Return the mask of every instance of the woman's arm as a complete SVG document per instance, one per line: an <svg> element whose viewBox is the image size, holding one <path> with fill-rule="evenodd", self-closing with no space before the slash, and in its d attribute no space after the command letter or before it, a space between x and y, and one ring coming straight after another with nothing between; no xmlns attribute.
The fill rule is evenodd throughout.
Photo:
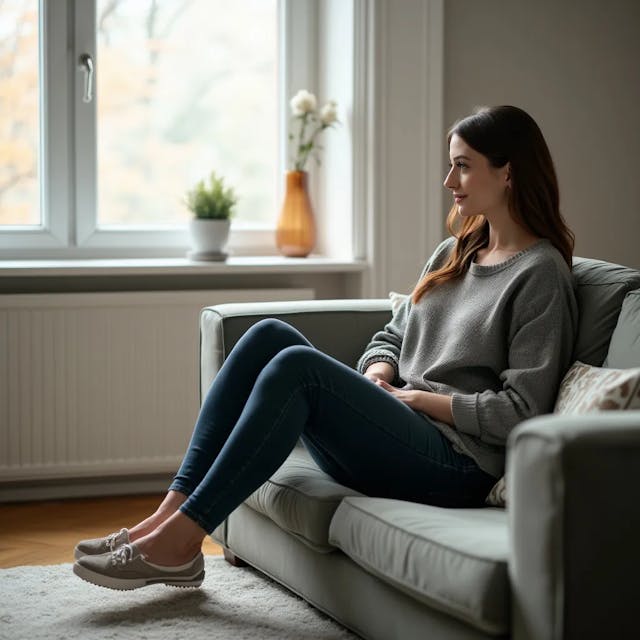
<svg viewBox="0 0 640 640"><path fill-rule="evenodd" d="M551 272L537 271L512 304L512 322L509 339L508 365L500 374L502 390L489 389L478 393L452 393L452 410L457 430L476 437L487 443L503 446L513 427L528 418L552 411L558 387L563 375L570 366L578 319L576 302L570 281Z"/></svg>
<svg viewBox="0 0 640 640"><path fill-rule="evenodd" d="M380 331L374 334L357 364L355 369L366 375L373 364L383 362L392 366L394 370L394 376L387 382L394 382L399 376L398 370L401 350L408 317L412 306L410 294L386 326ZM418 282L433 268L439 268L451 251L455 243L455 238L450 237L439 244L421 272Z"/></svg>
<svg viewBox="0 0 640 640"><path fill-rule="evenodd" d="M376 383L395 397L413 409L421 412L438 421L454 426L451 397L447 395L418 390L405 390L394 387L384 380L378 379Z"/></svg>
<svg viewBox="0 0 640 640"><path fill-rule="evenodd" d="M380 361L382 362L375 362L368 367L364 373L364 376L375 382L381 380L390 383L395 379L395 368L388 362Z"/></svg>
<svg viewBox="0 0 640 640"><path fill-rule="evenodd" d="M400 308L382 330L375 333L358 362L356 367L359 372L365 374L368 378L380 377L380 371L384 371L384 379L391 383L397 379L401 348L411 303L408 297ZM390 376L387 368L380 365L387 365L393 370Z"/></svg>

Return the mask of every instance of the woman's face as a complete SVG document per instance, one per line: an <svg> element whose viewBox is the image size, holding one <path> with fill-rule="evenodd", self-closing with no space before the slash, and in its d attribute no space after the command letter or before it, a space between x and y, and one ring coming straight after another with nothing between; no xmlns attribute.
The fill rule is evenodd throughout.
<svg viewBox="0 0 640 640"><path fill-rule="evenodd" d="M459 214L464 217L482 214L490 218L496 214L508 212L509 164L497 169L491 165L487 157L476 151L466 144L462 138L455 134L451 138L449 149L450 161L450 170L444 182L444 186L451 191L458 209Z"/></svg>

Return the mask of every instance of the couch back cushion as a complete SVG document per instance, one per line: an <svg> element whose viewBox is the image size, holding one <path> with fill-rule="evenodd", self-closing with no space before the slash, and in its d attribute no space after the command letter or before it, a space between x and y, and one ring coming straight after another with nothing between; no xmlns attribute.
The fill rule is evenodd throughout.
<svg viewBox="0 0 640 640"><path fill-rule="evenodd" d="M577 340L574 352L573 360L596 366L602 366L608 351L609 345L625 296L632 290L640 288L640 271L620 265L593 259L573 257L573 272L579 309L579 323Z"/></svg>
<svg viewBox="0 0 640 640"><path fill-rule="evenodd" d="M640 289L629 292L624 300L610 343L608 353L604 365L606 367L622 369L640 367Z"/></svg>

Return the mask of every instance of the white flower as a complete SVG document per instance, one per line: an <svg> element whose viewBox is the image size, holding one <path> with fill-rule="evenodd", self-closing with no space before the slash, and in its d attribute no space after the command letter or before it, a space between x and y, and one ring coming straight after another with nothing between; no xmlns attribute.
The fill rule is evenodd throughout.
<svg viewBox="0 0 640 640"><path fill-rule="evenodd" d="M292 124L294 131L290 131L289 138L293 147L293 151L291 159L292 165L296 171L304 171L309 156L313 155L317 162L320 163L319 154L318 138L325 129L338 122L337 117L337 103L331 99L324 105L318 114L317 109L317 103L315 95L306 90L299 90L295 96L289 101L292 111Z"/></svg>
<svg viewBox="0 0 640 640"><path fill-rule="evenodd" d="M317 102L315 95L305 90L299 90L297 94L291 99L290 104L294 116L298 117L315 111Z"/></svg>
<svg viewBox="0 0 640 640"><path fill-rule="evenodd" d="M324 105L321 110L320 115L320 120L324 126L329 126L337 121L337 104L335 101L331 100Z"/></svg>

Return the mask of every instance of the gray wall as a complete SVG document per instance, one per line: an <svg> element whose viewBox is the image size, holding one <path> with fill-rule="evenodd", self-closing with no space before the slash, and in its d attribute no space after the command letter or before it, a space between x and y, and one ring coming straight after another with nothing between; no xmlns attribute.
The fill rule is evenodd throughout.
<svg viewBox="0 0 640 640"><path fill-rule="evenodd" d="M478 105L513 104L525 109L536 119L546 138L555 161L561 189L561 206L564 216L576 235L576 255L595 257L640 268L640 2L635 0L445 0L444 117L446 127Z"/></svg>

